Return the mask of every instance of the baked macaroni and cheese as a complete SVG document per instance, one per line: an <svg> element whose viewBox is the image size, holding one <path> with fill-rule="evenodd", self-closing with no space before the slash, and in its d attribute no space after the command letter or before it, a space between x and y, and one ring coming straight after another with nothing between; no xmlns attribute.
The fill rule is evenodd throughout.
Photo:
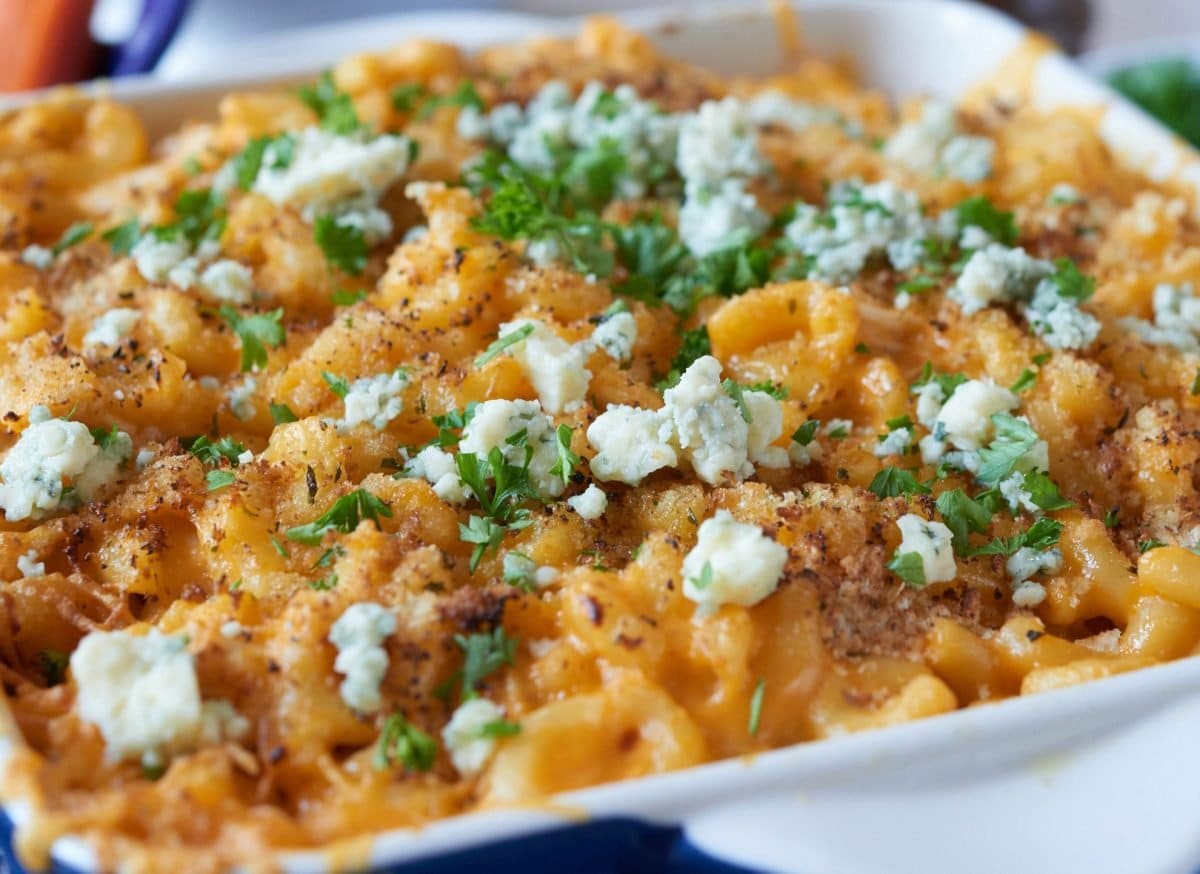
<svg viewBox="0 0 1200 874"><path fill-rule="evenodd" d="M1044 691L1191 655L1200 641L1200 295L1200 234L1188 195L1146 179L1105 149L1088 112L1041 113L993 88L958 107L917 99L896 109L837 65L803 56L774 78L725 80L660 56L643 37L597 19L572 40L542 40L467 57L448 45L414 41L382 55L353 57L302 88L228 94L214 115L152 143L135 113L115 102L67 94L0 117L0 573L0 667L14 737L3 790L31 804L17 844L32 864L65 832L90 840L103 868L203 871L261 865L279 848L322 847L385 830Z"/></svg>

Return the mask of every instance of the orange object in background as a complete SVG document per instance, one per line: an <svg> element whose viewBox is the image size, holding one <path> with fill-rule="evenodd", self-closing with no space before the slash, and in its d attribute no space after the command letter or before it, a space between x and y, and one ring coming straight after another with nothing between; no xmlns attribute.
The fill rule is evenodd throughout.
<svg viewBox="0 0 1200 874"><path fill-rule="evenodd" d="M0 0L0 44L7 47L0 57L0 92L18 91L87 78L93 72L100 51L91 38L89 26L94 0Z"/></svg>

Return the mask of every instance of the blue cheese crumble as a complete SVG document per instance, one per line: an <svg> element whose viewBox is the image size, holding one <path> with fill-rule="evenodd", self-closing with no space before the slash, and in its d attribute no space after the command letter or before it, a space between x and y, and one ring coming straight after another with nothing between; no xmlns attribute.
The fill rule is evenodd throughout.
<svg viewBox="0 0 1200 874"><path fill-rule="evenodd" d="M992 175L996 143L989 138L964 134L959 129L953 107L940 101L929 101L924 105L918 118L902 124L884 146L884 156L914 172L937 177L946 176L970 183L982 182Z"/></svg>
<svg viewBox="0 0 1200 874"><path fill-rule="evenodd" d="M927 520L918 515L910 513L900 517L896 523L903 538L896 551L898 555L915 554L921 558L925 583L949 582L956 578L957 568L952 546L953 534L947 526L939 522Z"/></svg>
<svg viewBox="0 0 1200 874"><path fill-rule="evenodd" d="M192 751L199 746L244 737L250 726L226 701L202 701L192 654L186 648L186 637L165 635L155 629L140 637L123 631L93 632L83 638L69 662L78 689L74 708L81 719L98 727L106 743L106 756L111 760L140 759L144 765L160 765L167 757Z"/></svg>
<svg viewBox="0 0 1200 874"><path fill-rule="evenodd" d="M442 732L443 743L455 768L461 775L469 777L480 773L493 755L497 740L487 732L487 726L504 720L504 709L486 698L476 697L463 702L454 712Z"/></svg>
<svg viewBox="0 0 1200 874"><path fill-rule="evenodd" d="M396 617L386 608L372 601L350 604L332 626L328 639L338 651L333 669L345 677L338 690L343 702L357 713L369 714L378 711L382 705L380 687L390 661L382 643L396 630Z"/></svg>
<svg viewBox="0 0 1200 874"><path fill-rule="evenodd" d="M727 603L747 607L758 603L775 591L783 574L788 555L787 549L767 535L760 526L736 521L727 510L719 510L699 526L697 544L684 558L682 569L684 580L683 594L708 613Z"/></svg>
<svg viewBox="0 0 1200 874"><path fill-rule="evenodd" d="M89 501L99 496L118 476L119 468L132 456L132 439L123 431L101 448L83 423L52 417L47 407L35 406L29 413L29 425L0 464L0 507L9 521L40 518L61 508L68 494L66 490L69 483L82 500Z"/></svg>
<svg viewBox="0 0 1200 874"><path fill-rule="evenodd" d="M335 423L339 431L347 431L362 423L369 423L377 430L382 430L403 411L404 406L402 394L408 383L408 378L404 370L398 370L358 379L351 383L344 399L344 417Z"/></svg>

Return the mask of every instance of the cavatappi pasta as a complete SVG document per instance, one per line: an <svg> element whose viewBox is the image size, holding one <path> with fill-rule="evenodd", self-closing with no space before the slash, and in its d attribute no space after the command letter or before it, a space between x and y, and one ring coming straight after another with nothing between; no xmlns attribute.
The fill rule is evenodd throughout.
<svg viewBox="0 0 1200 874"><path fill-rule="evenodd" d="M897 110L832 64L805 58L769 80L725 80L660 57L643 38L599 19L573 39L503 47L472 57L427 41L345 61L303 90L228 94L214 117L151 143L133 111L67 94L0 118L0 510L0 664L12 727L28 744L9 759L4 792L34 803L17 844L36 863L54 836L71 831L95 843L103 864L130 870L214 870L391 828L1039 692L1190 655L1200 639L1200 533L1195 469L1200 443L1200 238L1190 200L1127 169L1104 147L1088 115L985 100L967 112L919 99Z"/></svg>

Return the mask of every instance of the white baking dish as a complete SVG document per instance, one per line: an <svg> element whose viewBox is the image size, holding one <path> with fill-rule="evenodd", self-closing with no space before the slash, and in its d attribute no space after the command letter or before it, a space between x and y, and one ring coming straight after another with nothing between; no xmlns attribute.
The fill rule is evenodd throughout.
<svg viewBox="0 0 1200 874"><path fill-rule="evenodd" d="M1196 871L1200 864L1200 660L1192 659L1071 689L977 708L921 722L569 794L545 806L463 816L423 828L377 835L369 858L376 871L523 837L530 842L485 851L502 867L519 856L522 873L581 869L535 836L587 821L614 819L680 827L687 844L675 848L695 866L717 859L754 868L828 874L847 872ZM1021 28L985 8L930 0L809 0L799 8L805 39L818 52L854 57L863 80L895 96L926 92L954 98L1026 44ZM245 68L203 85L145 80L116 83L111 90L140 109L155 132L211 112L216 94L257 81L312 73L344 53L382 47L419 34L454 40L469 49L544 32L569 33L578 22L480 13L391 17L274 37L230 53L248 60ZM676 55L726 73L769 73L783 61L775 20L765 6L740 4L679 11L650 11L624 16ZM1052 52L1037 60L1032 92L1039 105L1085 104L1104 108L1101 132L1113 148L1158 176L1177 176L1200 188L1200 159L1154 122ZM63 838L54 846L54 859L68 870L95 870L93 855L79 838ZM283 855L281 862L291 873L327 870L332 855L319 851ZM0 719L0 755L22 742L10 719ZM436 870L462 870L487 864L488 855L466 856ZM17 800L4 809L19 826L28 812Z"/></svg>

